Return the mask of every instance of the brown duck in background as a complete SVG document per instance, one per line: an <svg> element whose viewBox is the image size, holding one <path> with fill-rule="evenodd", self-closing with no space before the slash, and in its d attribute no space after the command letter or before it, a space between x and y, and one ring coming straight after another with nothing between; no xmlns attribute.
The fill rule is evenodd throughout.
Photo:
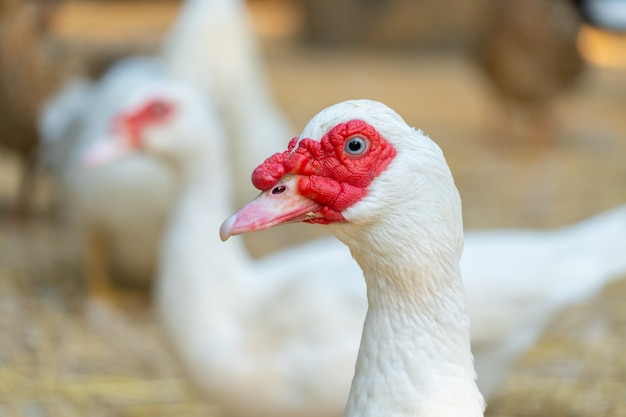
<svg viewBox="0 0 626 417"><path fill-rule="evenodd" d="M73 65L66 57L55 56L55 45L46 41L46 29L56 4L48 1L0 0L0 132L0 147L17 153L21 160L22 168L19 187L12 208L13 214L22 217L30 211L30 197L34 184L38 142L37 121L40 103L54 91Z"/></svg>
<svg viewBox="0 0 626 417"><path fill-rule="evenodd" d="M582 73L583 62L576 45L576 41L581 22L581 16L571 0L491 0L487 11L488 15L478 45L476 59L499 100L494 129L500 145L504 136L512 140L516 138L528 140L536 147L556 140L556 122L550 109L553 99L573 85Z"/></svg>

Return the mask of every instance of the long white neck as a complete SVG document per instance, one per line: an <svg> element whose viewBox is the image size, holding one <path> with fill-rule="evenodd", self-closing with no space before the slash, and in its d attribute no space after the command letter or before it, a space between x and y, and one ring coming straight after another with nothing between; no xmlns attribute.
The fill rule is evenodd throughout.
<svg viewBox="0 0 626 417"><path fill-rule="evenodd" d="M171 74L195 83L204 88L206 93L226 92L239 83L248 79L250 75L255 73L255 68L250 68L250 63L255 63L258 58L257 45L250 24L245 2L241 0L186 0L183 4L177 20L165 41L163 52L166 68ZM224 98L220 96L217 101Z"/></svg>
<svg viewBox="0 0 626 417"><path fill-rule="evenodd" d="M220 381L219 374L236 373L237 369L220 369L236 363L245 364L232 358L245 357L238 350L242 337L239 322L246 313L247 300L255 290L255 280L248 281L251 261L241 240L235 239L226 246L220 241L217 233L222 219L230 213L228 181L223 181L224 171L219 161L206 162L199 158L181 172L183 186L174 208L164 241L160 274L157 284L157 306L163 323L181 357L198 380L218 392L220 387L212 387Z"/></svg>
<svg viewBox="0 0 626 417"><path fill-rule="evenodd" d="M354 378L344 416L350 417L357 416L451 416L482 416L484 403L475 382L475 375L470 347L470 330L459 266L462 243L462 225L449 226L445 219L431 219L423 226L413 224L397 225L398 217L389 216L389 220L358 229L356 235L337 234L350 248L353 255L363 270L368 290L368 309Z"/></svg>
<svg viewBox="0 0 626 417"><path fill-rule="evenodd" d="M255 101L253 105L266 104L273 105L267 83L260 48L251 25L245 0L188 0L184 3L176 23L166 40L163 52L166 71L170 74L194 83L202 88L205 93L211 95L220 106L225 106L227 111L237 111L237 106L244 106L239 112L246 112L246 104L251 98ZM263 106L256 110L266 111ZM289 138L280 138L284 142Z"/></svg>
<svg viewBox="0 0 626 417"><path fill-rule="evenodd" d="M241 0L186 0L179 17L165 44L163 55L167 73L196 84L217 103L231 139L228 143L234 173L250 172L268 156L281 150L293 135L288 121L275 104L266 74L260 48L250 23L245 1ZM234 175L237 205L242 205L257 194L250 187L249 175Z"/></svg>

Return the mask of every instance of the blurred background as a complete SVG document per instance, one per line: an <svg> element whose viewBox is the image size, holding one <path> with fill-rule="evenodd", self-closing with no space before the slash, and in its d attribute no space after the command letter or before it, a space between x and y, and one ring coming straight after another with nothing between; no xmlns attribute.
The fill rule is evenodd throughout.
<svg viewBox="0 0 626 417"><path fill-rule="evenodd" d="M603 20L586 1L464 0L248 0L246 4L260 49L268 90L297 133L321 108L345 99L368 98L383 101L401 114L410 125L421 128L442 147L463 198L465 229L504 228L553 228L565 226L626 202L626 19ZM97 316L86 310L85 268L81 245L64 220L62 198L47 170L40 167L40 112L45 101L78 74L96 80L117 60L139 54L157 54L184 2L172 0L48 0L0 0L0 279L0 416L200 416L220 413L189 382L172 355L150 307L149 293L134 305L132 314ZM550 415L626 416L626 280L617 281L601 294L559 315L490 402L487 416ZM245 238L252 253L259 256L324 233L314 227L289 227ZM557 358L567 358L567 366L546 366Z"/></svg>

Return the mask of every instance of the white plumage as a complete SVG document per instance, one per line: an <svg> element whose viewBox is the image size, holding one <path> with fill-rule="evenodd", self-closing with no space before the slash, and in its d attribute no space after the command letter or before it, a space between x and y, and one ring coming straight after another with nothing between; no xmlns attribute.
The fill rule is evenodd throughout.
<svg viewBox="0 0 626 417"><path fill-rule="evenodd" d="M482 416L484 401L477 387L470 345L469 323L459 265L463 244L461 201L442 153L435 143L409 126L392 110L378 102L360 100L340 103L323 110L308 123L300 137L318 141L332 129L350 121L364 121L376 130L381 137L374 136L370 128L360 130L362 157L349 154L346 147L355 136L348 134L330 150L327 142L322 144L322 150L311 151L311 161L322 161L326 158L337 158L339 171L344 167L351 172L344 179L356 174L361 163L371 157L382 164L378 150L392 146L397 153L369 184L363 197L358 197L340 212L342 220L334 220L323 208L333 209L334 202L313 192L308 198L302 181L318 175L327 178L323 170L306 171L306 163L298 165L225 223L221 230L222 237L300 218L292 202L295 194L321 205L305 218L320 218L330 221L327 227L346 245L363 271L368 293L368 307L354 376L344 416ZM293 150L285 159L309 154Z"/></svg>
<svg viewBox="0 0 626 417"><path fill-rule="evenodd" d="M126 282L135 286L145 286L151 282L158 256L158 250L162 229L170 208L176 186L176 179L163 163L148 155L139 154L113 165L85 170L81 162L81 156L85 149L112 130L113 118L128 95L137 89L141 89L163 77L158 60L148 58L134 58L117 63L98 83L79 82L62 91L48 103L42 115L42 133L44 140L43 159L45 164L51 168L57 181L63 210L91 253L96 252L95 256L104 258L94 261L106 265L87 265L88 268L114 267L117 273L121 273ZM58 112L65 107L69 112Z"/></svg>
<svg viewBox="0 0 626 417"><path fill-rule="evenodd" d="M472 324L472 344L481 390L487 397L495 390L522 353L532 346L554 314L567 305L581 301L596 294L605 284L626 274L626 208L625 204L575 224L554 230L487 230L466 232L464 253L460 263L468 299L469 313Z"/></svg>
<svg viewBox="0 0 626 417"><path fill-rule="evenodd" d="M274 104L268 89L255 39L249 25L245 4L238 0L222 0L200 1L188 0L183 6L179 17L167 38L161 56L154 58L134 58L117 63L97 84L78 79L50 99L42 113L40 125L44 141L43 161L52 171L60 186L61 199L70 203L63 207L77 223L96 257L106 257L99 263L112 263L128 282L144 285L151 281L158 256L158 247L165 222L171 208L177 184L176 173L150 154L137 154L115 164L85 171L78 162L85 147L107 134L112 122L111 117L130 96L149 87L154 81L179 80L189 83L216 104L221 122L229 132L229 151L222 154L232 159L235 190L232 194L243 200L250 197L248 172L261 161L264 154L278 150L289 130L287 121ZM103 265L91 265L97 270Z"/></svg>
<svg viewBox="0 0 626 417"><path fill-rule="evenodd" d="M440 273L455 275L456 257L436 245L439 240L446 242L450 250L460 249L455 236L459 233L460 215L444 215L452 207L454 213L456 190L449 186L443 158L429 147L437 147L415 130L412 135L393 112L377 103L358 101L331 106L310 121L299 138L320 139L334 124L354 118L369 121L385 137L398 144L398 158L375 181L363 199L342 213L349 224L332 224L328 227L350 247L352 254L364 269L370 303L356 374L345 415L479 415L480 411L476 406L479 396L471 394L472 376L452 371L467 357L460 350L442 366L428 362L448 349L436 343L442 332L465 332L463 313L439 315L443 300L428 306L433 297L438 298L433 289L437 284L431 281L417 283L427 292L409 297L414 285L404 280L419 270L428 277ZM622 206L575 225L553 231L505 230L469 232L465 238L465 253L460 265L469 297L468 305L473 331L472 337L479 379L489 393L494 389L523 350L532 344L553 313L566 304L578 301L593 294L608 281L626 273L626 206ZM235 231L257 230L276 223L272 218L272 212L293 213L289 207L271 199L289 191L294 184L290 178L267 190L252 209L243 209L243 226L237 226L239 215L232 216L222 227L224 237ZM406 314L421 317L407 340L401 336L403 324L395 325L394 317L402 323L412 320ZM454 293L452 300L462 300L459 290L443 284L444 299ZM469 389L467 396L446 397L452 392L463 392L464 388ZM419 144L410 150L403 142L410 138ZM395 283L385 279L389 275L401 280ZM417 375L412 374L411 365L416 365ZM439 330L428 334L430 325ZM317 214L310 212L306 218L315 218ZM404 184L412 184L413 190L407 190ZM281 214L283 221L288 220L288 214ZM412 262L411 254L419 254ZM416 312L413 304L421 305Z"/></svg>
<svg viewBox="0 0 626 417"><path fill-rule="evenodd" d="M283 146L284 138L293 136L293 131L288 120L277 107L272 96L269 80L266 75L259 44L253 31L245 1L241 0L187 0L176 23L165 42L163 53L168 74L195 84L216 103L228 136L228 152L231 158L234 185L236 190L234 197L238 205L242 204L254 195L249 183L249 171L263 161L264 156L277 151Z"/></svg>
<svg viewBox="0 0 626 417"><path fill-rule="evenodd" d="M258 261L251 259L241 241L233 240L224 247L212 233L231 208L228 164L223 156L226 151L221 128L207 126L207 120L186 117L187 131L177 132L175 127L163 131L158 137L170 146L157 146L146 140L144 149L183 175L182 188L168 231L158 289L160 314L173 344L186 367L211 399L234 415L258 416L307 413L332 416L340 412L347 392L366 306L365 289L360 270L350 257L346 248L334 239L325 239L284 251ZM490 393L506 374L517 358L536 338L552 313L562 306L591 294L605 282L626 272L626 260L619 255L626 246L626 210L625 206L577 225L553 231L500 230L467 232L461 266L468 295L473 344L480 388ZM263 384L264 390L254 390L248 401L242 403L239 398L257 384ZM587 268L570 267L572 260L587 263ZM192 150L185 153L177 152L177 146Z"/></svg>

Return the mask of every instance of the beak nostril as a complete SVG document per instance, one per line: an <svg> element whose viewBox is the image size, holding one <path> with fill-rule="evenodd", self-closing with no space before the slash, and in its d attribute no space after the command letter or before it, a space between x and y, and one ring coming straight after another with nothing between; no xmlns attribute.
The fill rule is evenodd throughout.
<svg viewBox="0 0 626 417"><path fill-rule="evenodd" d="M283 193L286 189L287 188L283 185L279 185L281 186L277 186L270 192L274 195L275 195Z"/></svg>

